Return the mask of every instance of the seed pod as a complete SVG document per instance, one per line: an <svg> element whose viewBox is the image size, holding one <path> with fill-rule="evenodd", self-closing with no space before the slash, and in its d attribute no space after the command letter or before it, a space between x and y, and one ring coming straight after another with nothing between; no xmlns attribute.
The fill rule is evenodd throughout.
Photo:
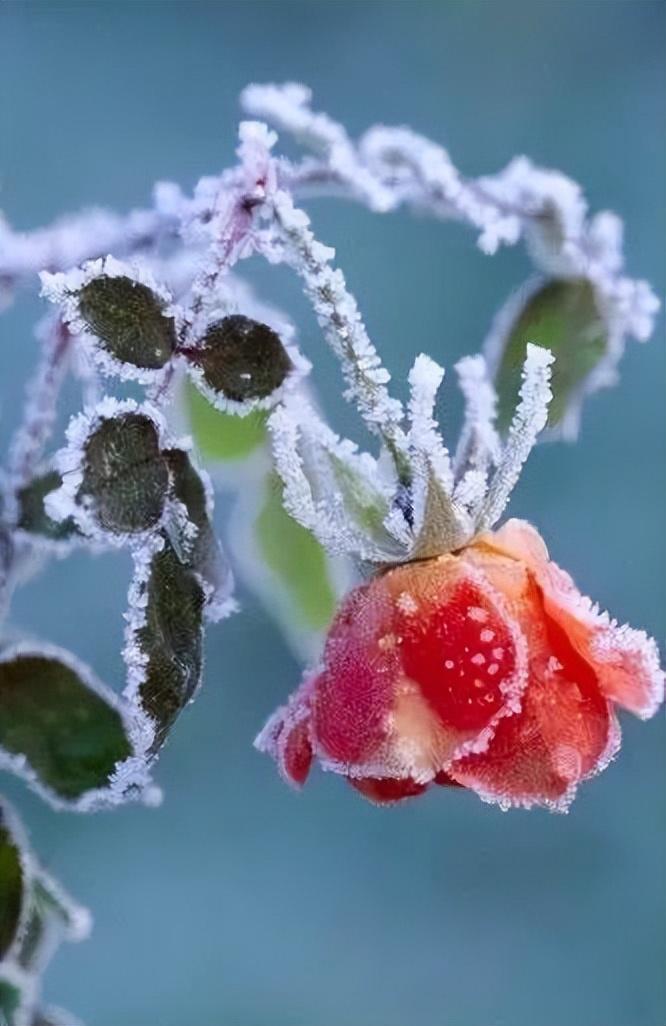
<svg viewBox="0 0 666 1026"><path fill-rule="evenodd" d="M278 335L268 326L241 315L231 315L210 325L198 346L186 351L185 355L190 362L201 370L204 384L215 393L220 393L224 398L237 402L265 399L279 388L293 368L292 362Z"/></svg>
<svg viewBox="0 0 666 1026"><path fill-rule="evenodd" d="M113 533L134 533L147 530L155 526L161 517L169 484L168 468L160 451L157 427L147 415L138 413L126 413L119 416L105 419L87 440L84 449L83 478L76 501L91 501L99 526Z"/></svg>

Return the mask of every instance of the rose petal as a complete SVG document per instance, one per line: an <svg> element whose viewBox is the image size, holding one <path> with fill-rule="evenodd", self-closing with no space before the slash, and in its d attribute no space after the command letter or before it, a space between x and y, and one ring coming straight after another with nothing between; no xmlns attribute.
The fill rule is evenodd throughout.
<svg viewBox="0 0 666 1026"><path fill-rule="evenodd" d="M524 521L511 520L493 535L486 535L479 541L525 562L534 575L543 592L545 607L550 616L564 628L577 651L594 666L601 689L606 696L642 718L650 718L664 700L664 675L660 668L656 642L642 631L619 625L579 592L570 576L549 559L547 550L536 530Z"/></svg>
<svg viewBox="0 0 666 1026"><path fill-rule="evenodd" d="M330 630L325 650L324 667L315 682L312 703L313 732L318 752L326 759L344 766L366 763L386 739L388 731L388 716L399 671L397 653L384 643L386 636L390 635L392 611L389 596L378 579L370 584L357 588L347 597Z"/></svg>
<svg viewBox="0 0 666 1026"><path fill-rule="evenodd" d="M420 784L410 778L401 779L387 778L361 778L347 777L349 783L366 798L378 805L390 805L402 800L422 794L427 788L428 784Z"/></svg>
<svg viewBox="0 0 666 1026"><path fill-rule="evenodd" d="M433 782L440 786L462 788L464 785L453 779L449 774L442 770L437 773Z"/></svg>
<svg viewBox="0 0 666 1026"><path fill-rule="evenodd" d="M257 749L268 754L275 760L281 775L288 784L300 789L306 780L310 770L313 758L313 751L310 735L310 714L309 701L311 689L311 681L307 680L292 697L288 705L278 709L269 720L254 742Z"/></svg>
<svg viewBox="0 0 666 1026"><path fill-rule="evenodd" d="M611 704L600 692L594 669L583 659L571 643L562 627L543 611L542 623L534 615L528 642L530 649L530 678L521 713L500 722L487 753L468 756L454 763L448 773L458 782L473 789L485 800L500 802L501 807L541 805L564 812L574 797L577 784L605 767L619 748L619 729Z"/></svg>
<svg viewBox="0 0 666 1026"><path fill-rule="evenodd" d="M526 644L516 624L508 617L504 600L477 569L457 557L446 556L436 560L398 567L356 590L347 599L330 632L322 671L315 682L312 703L312 739L324 767L353 777L411 779L426 784L454 758L466 752L484 750L499 719L516 711L527 676Z"/></svg>
<svg viewBox="0 0 666 1026"><path fill-rule="evenodd" d="M400 627L402 667L406 676L418 685L422 694L445 726L460 735L475 737L493 721L506 703L506 682L515 679L517 658L516 645L506 618L488 596L489 588L484 588L476 581L464 577L444 600L431 604L417 617L403 618Z"/></svg>

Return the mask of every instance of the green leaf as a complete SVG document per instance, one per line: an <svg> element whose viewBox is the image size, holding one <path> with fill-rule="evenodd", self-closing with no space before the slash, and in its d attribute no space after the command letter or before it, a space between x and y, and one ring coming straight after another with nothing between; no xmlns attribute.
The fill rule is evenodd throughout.
<svg viewBox="0 0 666 1026"><path fill-rule="evenodd" d="M383 522L389 512L389 504L383 495L372 487L361 475L355 472L351 464L340 458L332 451L327 451L326 454L331 464L337 484L343 497L346 508L355 522L374 537L384 539L388 536Z"/></svg>
<svg viewBox="0 0 666 1026"><path fill-rule="evenodd" d="M0 803L0 960L2 960L17 939L21 926L26 905L26 892L28 885L20 845L11 828L8 814Z"/></svg>
<svg viewBox="0 0 666 1026"><path fill-rule="evenodd" d="M498 427L503 433L508 429L517 404L522 370L528 341L549 349L555 357L551 384L553 395L549 411L548 427L554 428L559 426L588 376L608 352L608 338L606 326L597 305L592 285L585 279L548 281L531 294L507 331L495 381L498 397Z"/></svg>
<svg viewBox="0 0 666 1026"><path fill-rule="evenodd" d="M230 579L228 567L222 553L209 518L206 489L202 480L186 452L180 449L164 450L164 457L171 473L173 493L175 497L183 503L187 511L189 521L197 527L197 534L193 543L187 542L185 548L189 552L186 559L179 553L181 560L201 575L204 580L211 588L211 596L225 591Z"/></svg>
<svg viewBox="0 0 666 1026"><path fill-rule="evenodd" d="M98 337L103 348L115 359L144 369L158 369L163 367L172 356L177 343L174 320L163 313L164 302L145 285L125 276L102 276L93 279L80 290L77 297L80 315L92 333Z"/></svg>
<svg viewBox="0 0 666 1026"><path fill-rule="evenodd" d="M61 887L39 865L29 847L21 825L15 814L4 801L0 799L0 1026L76 1026L72 1016L59 1017L57 1009L37 1011L40 977L62 939L80 940L87 935L90 923L87 911L74 903Z"/></svg>
<svg viewBox="0 0 666 1026"><path fill-rule="evenodd" d="M18 981L3 974L0 977L0 1023L4 1026L20 1026L26 1021L24 1014L25 1008L23 990Z"/></svg>
<svg viewBox="0 0 666 1026"><path fill-rule="evenodd" d="M191 364L200 369L205 385L215 393L221 393L224 398L237 402L266 398L276 391L283 383L293 366L288 354L278 335L268 326L241 315L231 315L211 324L196 346L186 350L181 350Z"/></svg>
<svg viewBox="0 0 666 1026"><path fill-rule="evenodd" d="M84 448L83 478L76 501L91 500L100 526L113 533L133 533L145 531L155 526L161 518L169 484L168 468L161 454L158 432L154 422L144 413L131 412L104 419L86 441Z"/></svg>
<svg viewBox="0 0 666 1026"><path fill-rule="evenodd" d="M284 591L298 622L309 630L319 631L327 627L335 611L337 600L336 590L331 579L329 560L324 550L312 534L291 518L282 505L282 483L277 474L271 474L267 480L265 498L255 525L256 541L259 555Z"/></svg>
<svg viewBox="0 0 666 1026"><path fill-rule="evenodd" d="M111 694L105 695L99 685L63 653L56 650L31 650L23 646L20 650L4 655L0 663L0 745L9 768L36 780L46 792L66 801L78 800L89 791L107 787L117 764L133 754L124 723Z"/></svg>
<svg viewBox="0 0 666 1026"><path fill-rule="evenodd" d="M62 483L62 478L57 471L51 470L35 478L17 492L19 508L18 527L27 532L52 541L65 541L77 535L79 530L71 517L61 522L55 521L48 516L45 510L45 499L48 494L58 489Z"/></svg>
<svg viewBox="0 0 666 1026"><path fill-rule="evenodd" d="M90 924L88 911L75 904L59 885L38 866L35 866L28 902L28 913L21 937L19 949L15 957L18 966L33 975L41 975L60 942L65 939L80 940L88 935Z"/></svg>
<svg viewBox="0 0 666 1026"><path fill-rule="evenodd" d="M146 582L143 587L146 600L145 623L136 631L135 640L146 661L143 681L139 688L139 698L142 707L155 724L155 736L150 752L156 752L163 743L177 716L193 697L200 680L202 668L202 617L204 594L195 573L181 562L170 542L165 538L163 548L152 557Z"/></svg>
<svg viewBox="0 0 666 1026"><path fill-rule="evenodd" d="M188 378L185 385L186 391L185 396L192 433L197 447L203 458L212 461L233 462L245 459L263 445L267 437L266 425L267 415L264 411L256 410L243 417L216 410Z"/></svg>

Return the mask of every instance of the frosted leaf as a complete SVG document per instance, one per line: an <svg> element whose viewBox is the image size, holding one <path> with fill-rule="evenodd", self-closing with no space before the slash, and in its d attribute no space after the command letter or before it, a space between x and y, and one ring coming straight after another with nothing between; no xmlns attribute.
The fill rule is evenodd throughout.
<svg viewBox="0 0 666 1026"><path fill-rule="evenodd" d="M171 444L162 417L151 404L139 405L131 400L120 402L107 396L96 408L78 415L71 420L67 430L67 446L56 454L56 468L62 479L61 488L45 497L46 514L57 522L72 518L81 532L88 537L123 544L133 537L155 529L162 517L169 487L169 473L161 451Z"/></svg>
<svg viewBox="0 0 666 1026"><path fill-rule="evenodd" d="M42 272L42 294L61 307L62 315L70 330L79 336L80 343L103 374L148 384L158 379L174 353L177 343L177 319L180 315L174 306L171 293L157 283L145 266L123 263L110 256L86 263L67 274Z"/></svg>
<svg viewBox="0 0 666 1026"><path fill-rule="evenodd" d="M128 413L102 421L85 443L82 480L77 496L78 503L91 504L101 529L120 534L141 532L155 527L161 518L168 486L168 470L159 448L159 435L151 419L141 413Z"/></svg>
<svg viewBox="0 0 666 1026"><path fill-rule="evenodd" d="M546 426L548 406L552 396L550 385L550 367L553 362L553 357L549 350L528 343L523 373L523 381L520 391L520 400L510 427L507 439L478 518L478 528L483 530L492 527L502 514L522 469L539 433Z"/></svg>
<svg viewBox="0 0 666 1026"><path fill-rule="evenodd" d="M586 395L616 380L615 367L619 355L612 320L606 317L594 288L587 278L565 280L537 281L529 283L508 301L497 317L485 347L493 368L499 399L499 426L504 432L508 427L516 404L520 380L520 370L528 341L549 348L556 359L552 379L553 398L549 411L548 426L562 436L571 439L577 435L582 403Z"/></svg>
<svg viewBox="0 0 666 1026"><path fill-rule="evenodd" d="M77 941L87 937L92 923L88 911L73 901L60 885L39 866L29 846L27 836L17 816L3 798L0 804L0 861L2 868L0 875L0 1020L13 1026L38 1026L49 1021L36 1012L40 977L57 947L64 940Z"/></svg>
<svg viewBox="0 0 666 1026"><path fill-rule="evenodd" d="M150 538L145 546L134 551L135 572L129 593L124 655L128 670L124 695L135 716L140 734L140 746L151 758L159 751L180 711L193 699L200 682L202 667L203 613L206 596L197 572L181 562L173 546L164 535Z"/></svg>
<svg viewBox="0 0 666 1026"><path fill-rule="evenodd" d="M31 480L17 492L17 512L16 527L43 543L51 545L57 549L61 547L65 552L80 533L72 516L60 521L53 520L46 512L45 503L46 497L57 490L62 486L62 478L58 470L47 470Z"/></svg>
<svg viewBox="0 0 666 1026"><path fill-rule="evenodd" d="M149 782L146 765L136 751L133 741L133 723L115 694L99 682L90 670L69 653L54 646L20 643L4 649L0 661L0 704L4 712L0 724L0 765L22 777L53 807L84 811L141 797Z"/></svg>
<svg viewBox="0 0 666 1026"><path fill-rule="evenodd" d="M195 467L189 454L181 448L165 449L164 456L171 476L173 496L182 504L188 524L194 529L186 562L199 575L206 598L206 613L209 620L216 621L225 617L235 608L231 595L233 588L233 580L230 569L214 532L212 523L213 509L213 492L210 480L204 471Z"/></svg>
<svg viewBox="0 0 666 1026"><path fill-rule="evenodd" d="M0 1021L4 1021L10 1026L32 1026L32 1019L37 998L37 982L35 978L23 970L12 960L0 962Z"/></svg>
<svg viewBox="0 0 666 1026"><path fill-rule="evenodd" d="M75 903L57 882L39 867L35 867L28 903L28 917L15 958L21 968L38 977L43 973L61 941L79 941L88 938L92 924L90 913L84 908Z"/></svg>
<svg viewBox="0 0 666 1026"><path fill-rule="evenodd" d="M182 352L193 380L213 404L246 412L267 401L273 401L295 368L288 350L274 331L266 325L242 315L231 315L209 325L201 339Z"/></svg>
<svg viewBox="0 0 666 1026"><path fill-rule="evenodd" d="M27 843L21 823L4 800L0 803L0 864L2 868L0 875L0 963L14 947L16 947L25 929L28 915L28 895L30 883L30 863L26 854Z"/></svg>
<svg viewBox="0 0 666 1026"><path fill-rule="evenodd" d="M280 625L298 658L309 662L319 654L324 633L332 619L339 601L353 581L352 567L346 559L329 555L310 531L303 527L284 510L282 482L276 474L268 473L257 481L245 480L238 493L235 507L229 522L228 547L233 557L235 569L242 580L255 592Z"/></svg>

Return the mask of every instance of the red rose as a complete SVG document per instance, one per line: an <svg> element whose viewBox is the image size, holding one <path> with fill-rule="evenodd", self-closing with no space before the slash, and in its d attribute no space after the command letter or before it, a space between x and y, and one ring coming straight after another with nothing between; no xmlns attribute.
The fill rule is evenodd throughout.
<svg viewBox="0 0 666 1026"><path fill-rule="evenodd" d="M273 755L286 779L299 787L306 779L314 756L324 768L342 774L366 797L383 805L422 793L432 783L463 786L505 807L542 805L563 811L573 799L578 783L604 769L620 746L615 703L644 718L652 715L663 698L663 680L655 643L642 632L617 625L578 592L570 577L551 561L540 535L526 522L512 519L496 532L483 534L458 552L394 567L349 593L328 633L322 664L268 723L256 745Z"/></svg>

